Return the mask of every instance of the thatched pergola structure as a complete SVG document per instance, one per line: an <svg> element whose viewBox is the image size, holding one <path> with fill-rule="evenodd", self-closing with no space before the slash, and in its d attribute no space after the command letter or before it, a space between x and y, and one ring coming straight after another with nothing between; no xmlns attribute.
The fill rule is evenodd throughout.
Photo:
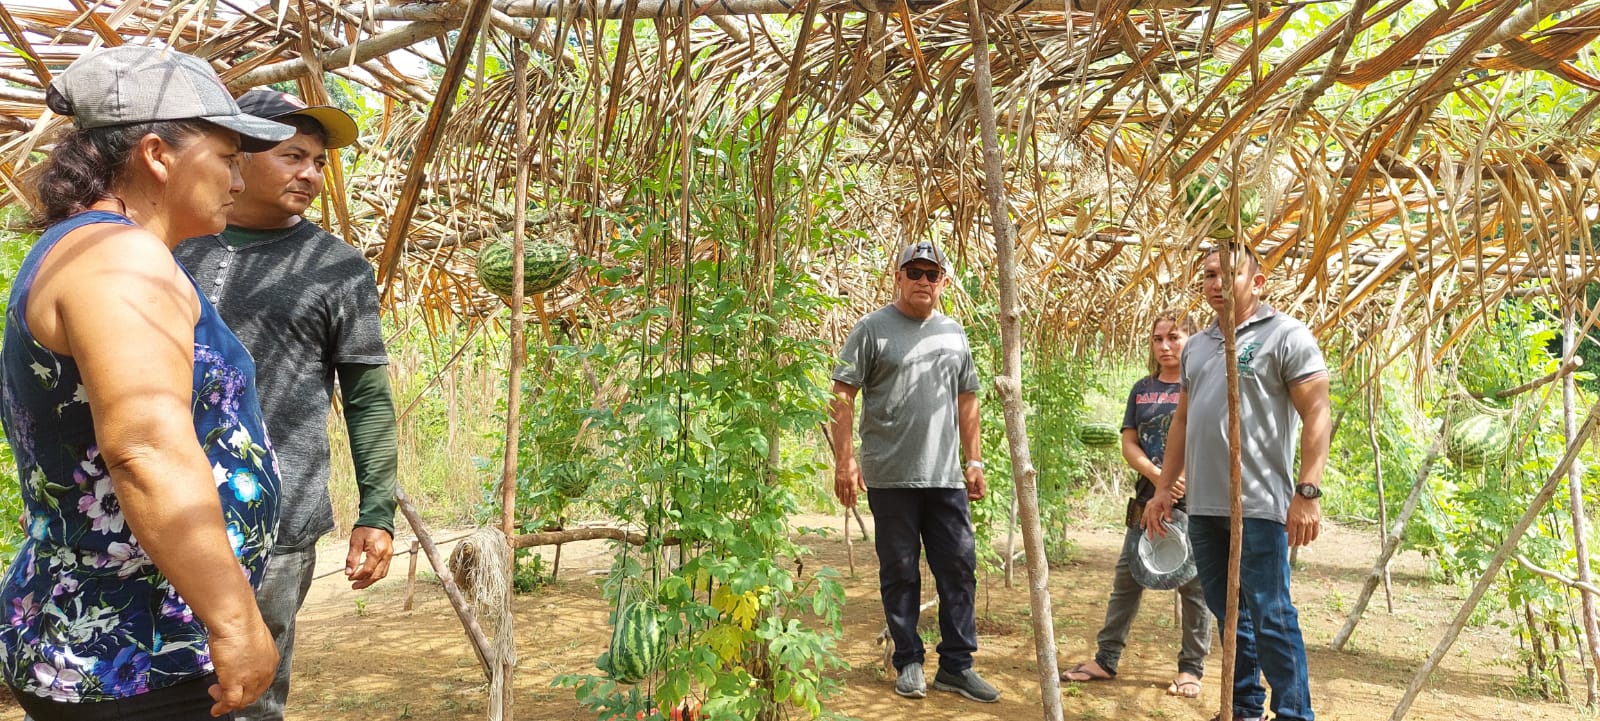
<svg viewBox="0 0 1600 721"><path fill-rule="evenodd" d="M1488 308L1505 293L1562 292L1591 277L1596 134L1592 120L1600 99L1592 41L1600 32L1600 4L1586 1L1446 3L1424 10L1405 3L987 2L1000 128L1008 143L1008 197L1017 223L1023 300L1039 337L1122 331L1124 320L1183 296L1196 239L1183 224L1181 186L1196 174L1226 174L1265 191L1265 212L1247 234L1273 265L1277 297L1328 333L1358 315L1380 315L1391 328L1421 327L1453 309ZM0 24L14 52L0 56L0 204L27 202L25 175L60 122L42 108L42 83L85 48L108 43L162 41L212 59L233 89L294 80L311 97L350 93L328 83L351 82L382 98L362 143L332 183L330 219L399 280L400 297L449 313L482 314L492 300L467 283L466 251L509 218L511 79L500 59L512 38L529 42L537 57L529 72L535 197L575 199L594 209L627 205L627 184L678 148L671 130L732 107L762 113L769 150L822 143L828 166L808 168L809 182L857 183L851 216L829 220L868 230L873 238L947 237L974 268L991 264L992 255L970 237L982 215L965 3L722 1L685 5L664 0L366 3L305 0L260 4L74 0L65 3L6 3ZM442 128L424 125L450 37L473 9L483 14L454 113ZM399 207L413 149L438 142L411 207ZM835 282L846 288L871 284L872 267L866 275L844 268ZM607 229L599 220L585 223L585 247L594 252ZM551 303L558 313L584 303L577 289ZM770 208L771 188L748 189ZM403 232L390 232L392 218L410 218ZM781 241L757 238L755 251Z"/></svg>
<svg viewBox="0 0 1600 721"><path fill-rule="evenodd" d="M486 315L501 303L471 282L470 249L511 229L528 206L509 200L519 170L531 174L533 204L576 221L584 254L604 259L612 237L655 222L674 228L667 250L625 281L648 282L652 268L723 254L731 240L697 229L692 212L705 204L672 182L696 173L719 175L752 202L736 245L759 261L801 264L862 307L880 294L881 259L904 239L935 237L956 251L984 289L999 283L1033 353L1137 336L1151 310L1194 302L1190 281L1202 235L1188 223L1183 189L1198 177L1260 192L1263 212L1239 232L1267 258L1277 305L1293 309L1325 337L1347 331L1351 349L1380 341L1383 354L1411 353L1424 368L1507 297L1549 293L1586 333L1596 322L1580 291L1597 273L1593 227L1597 205L1600 1L1443 0L1423 8L1407 0L948 2L921 0L603 0L450 0L438 2L39 0L0 5L0 30L11 51L0 56L0 205L30 203L27 177L63 121L44 110L43 85L86 47L156 41L211 59L233 89L293 81L307 99L349 103L366 123L364 140L334 165L322 219L372 256L391 303L421 309L431 321ZM595 278L581 278L543 301L553 316L606 315ZM857 232L848 243L806 248L786 230L795 218ZM841 193L839 209L815 216L801 191ZM1004 226L1002 253L982 237L999 207L1012 217ZM512 72L515 45L533 53L525 73ZM739 280L757 289L770 280L755 274ZM978 139L991 141L987 169Z"/></svg>

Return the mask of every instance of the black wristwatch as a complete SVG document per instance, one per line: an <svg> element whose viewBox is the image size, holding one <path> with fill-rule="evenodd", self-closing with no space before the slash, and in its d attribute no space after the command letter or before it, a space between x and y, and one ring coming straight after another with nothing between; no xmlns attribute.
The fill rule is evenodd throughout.
<svg viewBox="0 0 1600 721"><path fill-rule="evenodd" d="M1314 500L1318 499L1323 495L1319 485L1308 483L1301 483L1296 486L1295 491L1296 495L1309 500Z"/></svg>

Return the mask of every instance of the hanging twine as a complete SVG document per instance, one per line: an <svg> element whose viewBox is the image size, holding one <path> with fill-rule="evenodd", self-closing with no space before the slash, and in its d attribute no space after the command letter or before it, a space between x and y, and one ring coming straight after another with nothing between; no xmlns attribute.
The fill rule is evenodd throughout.
<svg viewBox="0 0 1600 721"><path fill-rule="evenodd" d="M479 529L460 543L452 553L449 565L458 585L470 602L486 633L492 635L490 658L492 672L489 693L489 721L501 721L500 704L507 679L506 670L516 664L516 652L512 630L511 597L510 584L506 574L510 566L511 551L503 533L497 528L485 527Z"/></svg>

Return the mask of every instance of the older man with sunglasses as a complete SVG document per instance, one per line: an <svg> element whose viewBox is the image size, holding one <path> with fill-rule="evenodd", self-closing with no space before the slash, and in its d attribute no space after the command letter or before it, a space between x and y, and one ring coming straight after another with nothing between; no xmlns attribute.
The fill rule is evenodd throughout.
<svg viewBox="0 0 1600 721"><path fill-rule="evenodd" d="M986 492L980 445L978 379L963 326L938 311L940 297L949 280L949 259L931 242L918 242L903 248L895 271L896 301L864 317L849 334L833 377L833 449L836 461L835 492L846 507L852 507L864 490L876 521L882 602L894 647L893 662L897 671L896 694L917 700L926 696L923 643L917 632L921 597L920 559L924 546L939 596L940 660L933 687L982 702L996 702L1000 694L972 669L977 642L974 607L976 556L968 503L982 499ZM853 420L857 392L863 396L860 460L855 454Z"/></svg>

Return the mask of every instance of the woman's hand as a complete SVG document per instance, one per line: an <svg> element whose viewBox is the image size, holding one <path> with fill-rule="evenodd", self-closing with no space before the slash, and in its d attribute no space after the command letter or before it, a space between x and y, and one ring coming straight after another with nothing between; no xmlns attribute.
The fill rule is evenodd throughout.
<svg viewBox="0 0 1600 721"><path fill-rule="evenodd" d="M249 631L240 636L228 636L213 632L209 639L211 658L218 681L207 690L215 702L211 710L212 717L217 717L243 709L262 695L274 680L278 663L278 653L276 645L267 627L259 619Z"/></svg>

